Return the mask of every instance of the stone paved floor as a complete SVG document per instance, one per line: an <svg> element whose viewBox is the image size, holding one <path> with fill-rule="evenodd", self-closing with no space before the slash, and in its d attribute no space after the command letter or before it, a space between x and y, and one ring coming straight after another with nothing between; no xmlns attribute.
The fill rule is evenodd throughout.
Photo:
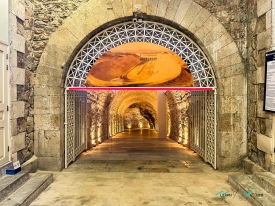
<svg viewBox="0 0 275 206"><path fill-rule="evenodd" d="M228 173L213 170L211 166L206 163L195 153L171 140L152 138L148 138L148 131L143 130L143 134L125 132L80 155L78 159L66 169L61 172L55 172L54 177L55 181L30 205L41 205L45 206L54 205L66 205L75 206L80 205L103 206L139 206L148 205L167 206L171 205L206 206L224 206L222 205L245 206L250 205L246 200L233 190L233 189L227 182ZM223 197L216 195L221 190L228 191L231 196Z"/></svg>

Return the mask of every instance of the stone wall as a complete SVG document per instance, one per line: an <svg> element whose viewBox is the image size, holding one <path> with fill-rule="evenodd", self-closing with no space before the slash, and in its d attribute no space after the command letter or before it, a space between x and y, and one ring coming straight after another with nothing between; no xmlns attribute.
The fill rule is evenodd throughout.
<svg viewBox="0 0 275 206"><path fill-rule="evenodd" d="M248 84L248 155L249 159L270 171L272 154L274 152L272 146L272 138L274 138L274 114L263 111L265 72L265 53L275 48L274 39L275 33L272 34L272 17L274 20L274 0L272 5L272 0L257 0L249 1L248 8L248 19L249 17L247 44L248 42L248 56L247 60ZM273 15L272 13L272 9L273 7Z"/></svg>
<svg viewBox="0 0 275 206"><path fill-rule="evenodd" d="M127 0L115 1L102 0L94 2L86 0L49 1L31 0L26 0L26 18L24 22L25 37L27 41L25 50L18 54L24 57L21 63L26 71L26 82L30 81L30 86L26 88L20 87L19 90L28 101L35 101L34 110L31 105L27 109L28 114L25 119L33 113L35 114L35 136L37 141L41 133L40 141L49 141L44 138L47 131L55 131L56 137L62 141L62 125L64 121L62 103L64 81L67 69L74 53L82 44L90 33L105 23L115 19L132 15L135 10L134 4L142 4L142 11L151 16L161 17L175 23L173 26L186 30L187 34L195 40L209 57L212 64L216 69L216 74L218 81L218 94L219 108L223 108L223 111L218 111L221 117L218 128L220 145L219 152L220 166L239 166L242 158L246 153L243 145L246 144L246 104L246 75L244 67L245 62L248 67L247 56L247 36L249 19L247 17L247 5L254 1L242 0L215 0L211 1L205 0L195 0L196 4L189 0L184 1L177 0L165 1L145 0L131 2ZM42 162L55 163L60 157L44 157ZM20 106L27 101L15 101ZM41 125L49 121L48 126ZM235 148L237 143L244 143ZM21 113L17 118L23 118ZM60 146L60 153L64 149ZM34 86L34 95L31 91ZM230 139L231 144L227 144ZM233 160L237 163L232 164Z"/></svg>
<svg viewBox="0 0 275 206"><path fill-rule="evenodd" d="M139 107L129 107L125 112L123 117L124 123L124 128L134 129L137 128L150 128L149 123L141 114L140 109Z"/></svg>
<svg viewBox="0 0 275 206"><path fill-rule="evenodd" d="M174 140L182 144L186 145L188 141L188 135L187 137L184 131L188 131L188 120L189 116L188 112L190 100L190 97L191 93L190 92L182 91L167 91L165 94L167 98L168 106L169 110L169 114L171 118L171 128L169 129L170 133L169 137Z"/></svg>
<svg viewBox="0 0 275 206"><path fill-rule="evenodd" d="M19 1L11 0L10 3L10 11L9 15L10 21L10 67L10 75L11 73L10 83L11 119L11 143L12 161L16 161L18 160L22 163L32 157L34 149L33 144L33 137L34 139L33 130L33 115L32 111L33 107L33 99L29 97L33 95L33 91L30 86L30 81L29 74L25 66L25 57L26 49L25 45L26 41L25 36L24 23L27 17L25 14L25 5L24 0L17 0ZM22 92L28 89L28 93ZM30 10L33 5L29 5Z"/></svg>
<svg viewBox="0 0 275 206"><path fill-rule="evenodd" d="M243 58L245 59L247 56L247 43L246 39L247 35L247 28L248 22L247 11L247 7L249 0L210 0L212 1L204 0L195 0L195 2L202 6L202 7L207 9L210 13L214 15L225 28L234 40L236 43Z"/></svg>
<svg viewBox="0 0 275 206"><path fill-rule="evenodd" d="M90 91L88 95L88 101L90 108L88 108L88 116L89 120L88 121L90 125L88 127L88 136L91 140L91 144L94 146L107 139L108 139L109 135L108 128L108 119L109 105L112 98L112 93L108 91Z"/></svg>
<svg viewBox="0 0 275 206"><path fill-rule="evenodd" d="M10 27L11 31L10 53L11 71L11 94L10 98L11 102L11 131L12 137L11 141L12 155L12 161L18 160L22 163L31 158L34 153L34 95L41 96L42 89L38 91L39 93L34 94L33 79L36 75L36 70L42 53L48 41L50 35L62 24L62 20L70 15L83 1L55 1L21 0L11 0L10 7L11 7L10 18L11 23Z"/></svg>

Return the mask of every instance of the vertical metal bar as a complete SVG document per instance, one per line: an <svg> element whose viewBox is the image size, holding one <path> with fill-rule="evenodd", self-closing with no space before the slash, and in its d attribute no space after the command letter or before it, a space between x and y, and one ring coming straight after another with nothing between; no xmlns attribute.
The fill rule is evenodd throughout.
<svg viewBox="0 0 275 206"><path fill-rule="evenodd" d="M217 109L216 105L217 97L217 91L215 87L214 92L214 106L213 104L214 108L214 149L215 147L214 152L214 169L217 169Z"/></svg>
<svg viewBox="0 0 275 206"><path fill-rule="evenodd" d="M73 120L74 124L73 129L73 159L75 159L75 137L76 131L75 133L76 118L76 117L75 101L76 101L75 95L76 91L72 91L72 95L73 99L72 97L73 101L73 105L72 105L74 109L73 114L74 112L73 116Z"/></svg>
<svg viewBox="0 0 275 206"><path fill-rule="evenodd" d="M204 159L203 149L204 151L203 145L204 139L204 135L202 131L202 128L204 128L203 125L204 127L203 122L203 100L202 91L200 91L199 94L200 101L199 105L200 103L199 109L199 113L200 125L199 129L200 133L200 141L201 139L200 143L201 141L200 148L201 154L203 157Z"/></svg>
<svg viewBox="0 0 275 206"><path fill-rule="evenodd" d="M192 131L193 129L192 135L193 133L192 138L192 146L194 150L195 135L195 92L193 92L193 96L192 111L192 122L193 120L192 125Z"/></svg>
<svg viewBox="0 0 275 206"><path fill-rule="evenodd" d="M77 156L80 150L80 148L82 141L82 116L81 116L83 108L82 107L82 93L81 91L80 96L78 102L79 102L79 106L78 104L79 110L78 117L79 127L78 125L79 129L79 133L78 142L78 146L77 144L78 149Z"/></svg>
<svg viewBox="0 0 275 206"><path fill-rule="evenodd" d="M87 127L88 127L87 124L88 123L87 118L88 118L87 115L88 115L87 108L87 93L89 92L85 92L85 135L86 139L85 137L86 144L85 149L88 149L88 142Z"/></svg>
<svg viewBox="0 0 275 206"><path fill-rule="evenodd" d="M205 144L205 135L204 130L205 126L204 117L204 92L202 91L200 91L200 99L201 97L200 106L200 117L201 115L200 119L201 123L200 126L201 124L200 130L202 142L201 140L201 151L202 155L204 155L203 159L204 158L205 160L204 150L205 152L204 142Z"/></svg>
<svg viewBox="0 0 275 206"><path fill-rule="evenodd" d="M193 104L193 149L195 149L195 143L196 129L196 106L195 108L196 102L196 92L192 92L194 93L194 96L193 101L194 99Z"/></svg>
<svg viewBox="0 0 275 206"><path fill-rule="evenodd" d="M202 91L200 91L199 94L200 101L199 102L199 118L200 124L199 122L200 127L199 128L200 134L199 139L200 137L200 148L202 154L204 149L204 147L203 149L204 139L204 135L202 131L202 128L204 128L203 115L203 100Z"/></svg>
<svg viewBox="0 0 275 206"><path fill-rule="evenodd" d="M199 128L200 124L199 119L200 121L199 114L199 107L200 101L199 92L197 92L197 96L196 109L196 117L197 127L196 125L197 131L197 147L200 148L200 140L199 136L200 138L200 133Z"/></svg>
<svg viewBox="0 0 275 206"><path fill-rule="evenodd" d="M190 147L193 148L193 144L194 132L194 93L192 90L191 95L191 116L192 114L191 121L192 121L191 124L191 130L190 143Z"/></svg>
<svg viewBox="0 0 275 206"><path fill-rule="evenodd" d="M197 130L196 132L197 128L197 118L196 114L197 115L196 111L197 111L196 107L197 101L197 93L195 90L194 95L194 149L196 149L196 140L197 136L196 138L197 134Z"/></svg>
<svg viewBox="0 0 275 206"><path fill-rule="evenodd" d="M65 120L64 125L65 129L64 127L65 133L65 167L66 169L68 165L67 160L68 162L67 158L68 152L67 150L68 150L67 146L68 148L67 143L67 100L68 102L67 97L67 88L65 88L65 93L64 91L65 99L65 106L64 104L65 108Z"/></svg>
<svg viewBox="0 0 275 206"><path fill-rule="evenodd" d="M191 124L192 129L190 143L191 150L193 147L194 132L194 93L192 90L191 95L191 108L192 122L191 121L192 125Z"/></svg>
<svg viewBox="0 0 275 206"><path fill-rule="evenodd" d="M78 142L79 138L79 96L78 92L79 94L78 90L76 93L75 102L75 109L76 117L75 121L76 119L75 130L75 150L74 161L77 155Z"/></svg>
<svg viewBox="0 0 275 206"><path fill-rule="evenodd" d="M205 157L205 161L207 161L207 149L208 151L207 144L207 140L208 142L207 135L207 125L208 127L207 122L207 91L205 91L204 94L204 124L205 122L204 129L205 139L204 143L205 153L204 151Z"/></svg>
<svg viewBox="0 0 275 206"><path fill-rule="evenodd" d="M197 146L197 92L194 92L195 94L194 110L194 122L195 120L194 129L195 127L194 132L195 132L194 137L194 146Z"/></svg>
<svg viewBox="0 0 275 206"><path fill-rule="evenodd" d="M193 98L193 94L191 91L190 109L189 110L189 122L190 120L189 126L190 124L189 129L190 127L189 132L189 146L191 149L192 139L192 133L193 129L192 126L193 122L192 124L193 119L191 118L194 118L190 115L192 115L192 111L193 105L192 107L193 103L192 105Z"/></svg>
<svg viewBox="0 0 275 206"><path fill-rule="evenodd" d="M198 138L198 150L201 156L201 133L200 129L201 125L200 121L201 121L200 115L201 110L200 105L201 107L201 98L200 93L202 93L198 91L198 93L197 91L198 95L197 110L197 122Z"/></svg>
<svg viewBox="0 0 275 206"><path fill-rule="evenodd" d="M75 127L75 150L74 161L77 155L78 142L79 136L79 93L77 90L75 98L75 122L76 120Z"/></svg>

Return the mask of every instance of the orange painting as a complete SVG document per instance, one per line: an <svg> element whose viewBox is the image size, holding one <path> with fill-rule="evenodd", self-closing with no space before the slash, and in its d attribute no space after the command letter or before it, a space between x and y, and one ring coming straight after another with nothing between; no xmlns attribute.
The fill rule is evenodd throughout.
<svg viewBox="0 0 275 206"><path fill-rule="evenodd" d="M101 56L95 63L90 70L86 82L86 86L91 87L118 87L125 86L129 87L134 86L155 87L153 86L164 87L173 87L177 86L188 87L193 86L193 79L187 65L177 54L162 46L151 43L141 42L135 42L122 45L112 49Z"/></svg>

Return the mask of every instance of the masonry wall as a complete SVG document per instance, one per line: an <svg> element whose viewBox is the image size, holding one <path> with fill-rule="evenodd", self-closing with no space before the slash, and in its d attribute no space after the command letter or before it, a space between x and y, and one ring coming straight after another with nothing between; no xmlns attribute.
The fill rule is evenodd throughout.
<svg viewBox="0 0 275 206"><path fill-rule="evenodd" d="M234 47L230 43L229 37L223 35L220 40L225 46L221 50L218 45L210 45L207 52L213 50L218 59L226 59L220 63L224 68L218 75L222 77L222 85L217 85L223 91L228 91L228 93L219 93L218 100L226 110L220 112L222 117L219 121L218 131L221 139L225 144L218 148L221 152L220 157L222 164L226 165L234 143L228 148L227 140L231 141L232 135L239 135L235 139L236 143L242 142L246 145L246 128L248 128L248 153L250 159L266 168L270 168L270 154L261 146L266 144L272 136L272 115L262 112L263 75L263 53L270 48L271 43L268 39L271 34L270 24L271 18L271 0L215 0L211 1L205 0L195 0L193 5L191 0L187 0L186 5L178 15L185 15L185 12L191 12L186 14L187 18L183 25L191 30L203 25L186 25L193 19L200 19L202 23L211 15L217 18L236 43L242 58L238 59L236 53L230 53L230 49ZM39 74L38 80L36 71L42 55L50 37L66 20L72 20L70 15L88 0L47 1L33 0L20 0L11 13L12 19L12 35L13 41L11 49L12 73L11 84L12 118L11 122L12 128L13 159L18 159L22 162L30 158L33 154L44 159L43 162L52 161L52 157L62 158L62 148L54 154L46 149L48 145L59 144L62 140L59 126L50 128L56 121L58 126L64 122L64 116L59 114L62 104L63 92L63 79L48 78L53 73L63 73L68 67L67 62L63 62L63 71L59 68L52 68L48 65L44 65L45 69L43 75ZM159 16L162 11L168 17L175 14L169 12L178 8L181 2L180 0L161 0L157 1L148 0L147 13L155 13ZM120 10L119 6L123 4L124 9L132 7L127 0L123 0L120 4L117 0L107 1L109 6L114 8L113 13L118 19ZM238 161L235 166L240 166L246 152L240 144L240 153L233 154ZM208 36L203 39L197 39L198 43L208 43L219 37ZM239 82L245 83L248 79L248 104L244 95L247 89L245 85ZM75 49L70 47L70 41L67 46L62 52ZM203 12L197 4L207 9L209 13ZM146 4L144 0L136 1L132 3ZM246 119L247 111L249 124L241 120ZM62 168L62 160L55 169ZM75 34L83 32L76 27ZM263 144L256 140L268 140ZM229 64L228 60L235 61L235 64ZM38 101L39 105L34 106L34 102ZM34 91L34 84L39 85ZM57 81L60 87L54 86ZM36 117L35 124L33 117L36 113ZM59 61L56 57L51 61ZM37 145L43 140L44 144ZM177 15L174 19L181 18ZM42 82L47 82L46 87ZM133 15L129 11L127 15ZM79 17L85 21L85 17ZM234 134L230 131L234 128ZM159 9L154 12L155 7ZM50 127L45 127L46 123ZM38 118L41 114L45 115ZM10 2L18 2L14 0ZM227 90L224 88L232 88ZM133 11L133 9L126 10Z"/></svg>
<svg viewBox="0 0 275 206"><path fill-rule="evenodd" d="M88 98L89 106L88 111L90 128L88 128L88 139L91 140L91 145L95 146L103 141L104 141L109 137L108 126L108 121L109 105L112 98L112 94L108 91L90 91L88 94Z"/></svg>
<svg viewBox="0 0 275 206"><path fill-rule="evenodd" d="M34 135L33 120L33 114L32 110L33 106L33 90L31 89L30 82L29 73L26 69L25 65L26 41L25 36L24 23L26 18L25 11L25 4L24 0L10 0L9 3L10 10L9 14L10 28L10 74L11 74L10 83L11 118L10 122L11 128L11 143L12 161L16 161L18 160L22 163L27 160L31 158L33 154L33 139ZM21 90L28 91L27 94ZM29 6L32 8L32 5Z"/></svg>
<svg viewBox="0 0 275 206"><path fill-rule="evenodd" d="M264 98L265 68L265 53L275 48L274 45L274 41L275 33L272 33L272 18L274 22L274 1L270 0L257 0L249 2L248 9L249 24L248 25L248 38L247 36L248 50L247 66L248 78L248 155L249 159L263 167L265 169L270 170L271 166L273 150L274 127L274 114L263 111ZM271 6L273 1L273 7Z"/></svg>
<svg viewBox="0 0 275 206"><path fill-rule="evenodd" d="M50 37L63 23L81 4L87 2L87 0L79 1L50 1L26 0L27 14L28 17L25 22L26 38L27 39L25 61L26 69L31 73L27 77L27 81L31 80L31 85L36 84L39 80L39 86L34 90L34 94L28 93L32 88L23 88L20 93L26 94L28 99L34 99L35 102L41 102L35 106L33 112L36 116L34 128L35 128L35 155L42 158L43 165L48 164L50 160L54 157L58 159L62 158L62 147L59 151L53 150L49 152L47 148L51 141L56 144L63 141L59 136L60 135L58 124L62 125L64 117L58 113L58 109L60 109L62 104L62 88L53 86L56 82L60 82L59 86L63 84L62 80L53 78L48 79L52 72L61 72L60 68L56 69L46 65L45 73L39 76L44 79L36 79L36 70L45 47ZM246 42L244 37L246 36L246 26L245 15L246 1L216 1L210 2L206 0L200 1L194 1L205 8L221 22L231 35L237 44L244 58L246 57ZM207 13L201 12L201 8L189 0L186 3L186 8L182 8L182 13L187 12L193 12L185 14L188 16L187 23L189 18L201 18L201 22L209 17ZM168 6L168 1L149 1L147 11L153 13L150 9L159 8L161 12L166 10L169 16L169 10L177 9L181 1L176 0L170 2ZM227 135L227 129L232 127L231 114L227 114L225 110L220 129L220 134L224 135L220 138L231 138ZM239 73L233 74L232 72L223 78L225 86L231 86L232 82L228 79L235 75L235 81L243 81L244 74ZM108 5L114 8L114 13L119 10L120 2L113 1ZM220 101L231 106L231 101L227 101L222 93ZM240 125L245 124L237 120L242 118L237 116L233 124ZM127 0L123 1L124 7L130 7ZM145 5L144 1L137 1L133 2ZM58 161L57 169L62 165L62 161ZM70 46L70 42L68 42L68 48L63 48L66 52ZM53 124L57 125L54 127L48 127L44 125L51 125ZM67 62L64 62L64 68L68 68ZM223 150L232 150L226 146ZM43 82L47 82L47 86L43 86ZM239 68L238 61L235 66ZM224 159L222 164L227 164ZM87 21L84 17L82 21ZM48 94L53 97L48 98ZM45 142L40 144L40 140ZM156 14L162 16L159 12ZM238 100L244 98L241 96ZM186 24L185 27L191 26ZM52 50L55 49L53 44ZM43 101L35 101L42 99ZM132 13L127 14L132 16ZM79 29L76 26L75 30ZM159 4L158 6L153 4ZM54 58L52 61L56 61Z"/></svg>
<svg viewBox="0 0 275 206"><path fill-rule="evenodd" d="M34 97L33 80L40 57L50 35L62 22L61 21L57 22L52 19L53 17L66 18L82 1L67 1L68 5L63 10L70 8L67 12L60 12L57 1L53 1L45 10L41 9L40 5L41 1L31 0L9 0L9 6L10 10L9 14L10 30L9 42L10 46L10 71L11 75L10 82L11 120L10 119L11 131L11 143L12 161L16 161L19 160L21 164L31 158L34 154ZM36 96L41 95L41 93L37 93ZM50 92L57 92L50 89ZM49 4L45 1L45 5Z"/></svg>

